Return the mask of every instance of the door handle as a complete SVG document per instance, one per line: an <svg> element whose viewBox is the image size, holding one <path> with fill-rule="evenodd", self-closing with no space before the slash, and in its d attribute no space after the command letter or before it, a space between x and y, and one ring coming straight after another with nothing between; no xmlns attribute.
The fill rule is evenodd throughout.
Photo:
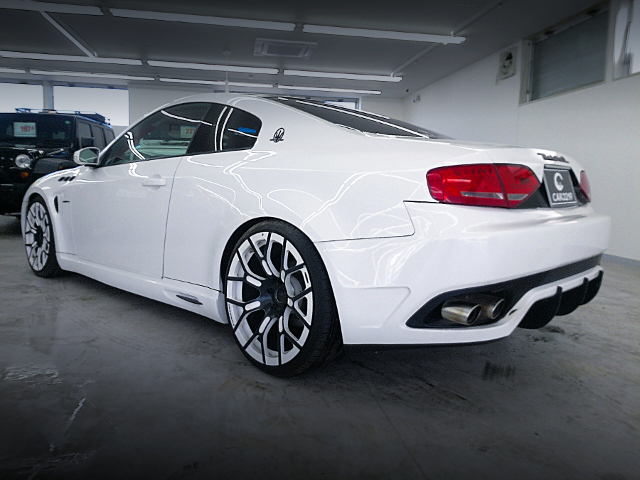
<svg viewBox="0 0 640 480"><path fill-rule="evenodd" d="M143 186L147 186L156 187L165 186L166 184L166 179L163 178L158 175L153 175L149 177L144 179L142 183Z"/></svg>

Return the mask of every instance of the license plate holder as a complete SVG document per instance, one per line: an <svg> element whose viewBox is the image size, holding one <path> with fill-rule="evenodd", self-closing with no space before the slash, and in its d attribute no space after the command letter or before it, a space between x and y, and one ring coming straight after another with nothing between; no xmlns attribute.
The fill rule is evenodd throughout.
<svg viewBox="0 0 640 480"><path fill-rule="evenodd" d="M577 199L574 188L570 170L566 169L545 168L544 173L544 181L549 203L551 207L569 207L577 205Z"/></svg>

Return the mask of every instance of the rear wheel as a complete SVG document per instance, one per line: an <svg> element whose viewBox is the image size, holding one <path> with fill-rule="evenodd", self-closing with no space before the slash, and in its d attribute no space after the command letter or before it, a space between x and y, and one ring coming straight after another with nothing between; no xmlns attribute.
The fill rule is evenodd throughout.
<svg viewBox="0 0 640 480"><path fill-rule="evenodd" d="M25 221L25 232L24 236L27 258L30 266L35 274L42 277L54 277L62 272L57 261L55 247L55 242L50 214L42 197L35 197L29 201Z"/></svg>
<svg viewBox="0 0 640 480"><path fill-rule="evenodd" d="M317 366L335 357L342 345L340 330L333 296L327 272L317 251L310 240L296 228L282 221L267 220L252 227L237 241L228 264L225 281L225 293L227 313L236 341L247 358L254 364L266 372L281 376L295 375Z"/></svg>

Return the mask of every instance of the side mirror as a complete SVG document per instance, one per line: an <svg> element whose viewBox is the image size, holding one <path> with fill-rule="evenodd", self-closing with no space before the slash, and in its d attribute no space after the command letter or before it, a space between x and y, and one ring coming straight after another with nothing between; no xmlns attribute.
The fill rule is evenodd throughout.
<svg viewBox="0 0 640 480"><path fill-rule="evenodd" d="M81 166L85 166L94 167L98 166L98 162L100 150L96 147L88 147L76 151L73 155L73 159L76 164Z"/></svg>

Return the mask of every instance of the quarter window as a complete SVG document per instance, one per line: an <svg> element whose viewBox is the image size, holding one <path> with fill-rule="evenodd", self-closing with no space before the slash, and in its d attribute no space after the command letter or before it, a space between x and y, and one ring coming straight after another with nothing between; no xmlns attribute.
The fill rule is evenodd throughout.
<svg viewBox="0 0 640 480"><path fill-rule="evenodd" d="M204 153L220 151L228 151L250 149L255 145L260 131L262 122L259 118L243 110L225 105L214 104L208 113L188 153Z"/></svg>
<svg viewBox="0 0 640 480"><path fill-rule="evenodd" d="M192 139L202 122L203 118L211 106L207 103L189 103L166 108L153 114L141 121L116 141L103 157L102 162L104 166L136 162L159 158L179 156L186 154Z"/></svg>

